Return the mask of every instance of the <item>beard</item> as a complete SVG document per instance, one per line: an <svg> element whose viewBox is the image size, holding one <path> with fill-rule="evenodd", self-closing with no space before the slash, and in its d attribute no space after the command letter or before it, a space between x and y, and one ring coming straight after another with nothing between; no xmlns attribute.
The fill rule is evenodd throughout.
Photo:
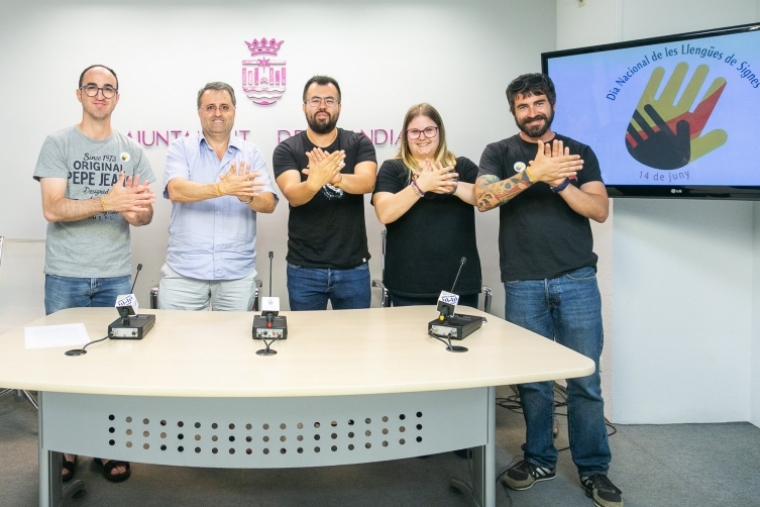
<svg viewBox="0 0 760 507"><path fill-rule="evenodd" d="M311 130L318 134L326 134L332 131L335 128L340 114L336 113L334 117L330 112L324 109L320 109L311 116L307 115L307 122ZM321 120L317 119L317 114L322 113L327 115L326 120Z"/></svg>
<svg viewBox="0 0 760 507"><path fill-rule="evenodd" d="M526 117L521 122L516 119L516 123L519 129L531 138L540 138L548 131L553 121L554 115L554 111L552 111L550 117L543 114L539 114L533 117ZM527 124L534 120L544 120L543 125L529 126Z"/></svg>

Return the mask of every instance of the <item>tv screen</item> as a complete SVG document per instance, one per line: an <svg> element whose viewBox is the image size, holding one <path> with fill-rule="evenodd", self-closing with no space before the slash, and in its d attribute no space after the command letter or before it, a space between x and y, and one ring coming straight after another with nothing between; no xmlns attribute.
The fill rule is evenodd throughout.
<svg viewBox="0 0 760 507"><path fill-rule="evenodd" d="M551 129L590 146L598 156L604 181L611 197L723 198L760 200L760 23L593 47L542 53L542 69L554 81L557 94L556 114Z"/></svg>

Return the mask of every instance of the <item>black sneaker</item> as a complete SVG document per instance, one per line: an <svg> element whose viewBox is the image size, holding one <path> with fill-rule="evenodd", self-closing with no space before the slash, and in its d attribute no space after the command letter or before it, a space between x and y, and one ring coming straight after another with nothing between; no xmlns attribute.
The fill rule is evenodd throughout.
<svg viewBox="0 0 760 507"><path fill-rule="evenodd" d="M613 484L605 474L595 474L588 477L580 477L581 484L585 491L587 496L592 499L597 507L623 507L622 491Z"/></svg>
<svg viewBox="0 0 760 507"><path fill-rule="evenodd" d="M525 461L520 461L508 470L502 479L502 483L511 489L520 491L529 489L537 482L550 480L556 477L555 468L541 467Z"/></svg>

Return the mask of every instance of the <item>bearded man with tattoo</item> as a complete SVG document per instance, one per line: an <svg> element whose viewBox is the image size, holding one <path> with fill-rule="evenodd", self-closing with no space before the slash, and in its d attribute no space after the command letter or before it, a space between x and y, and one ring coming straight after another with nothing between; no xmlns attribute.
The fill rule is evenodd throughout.
<svg viewBox="0 0 760 507"><path fill-rule="evenodd" d="M487 146L481 158L475 192L479 211L500 207L499 243L501 278L505 288L505 319L583 354L596 362L596 371L587 377L567 380L568 428L571 454L586 494L600 507L623 507L622 493L607 477L611 456L606 430L600 378L598 369L603 341L600 295L596 279L596 257L589 219L604 223L609 214L609 202L597 159L591 148L572 139L552 132L551 126L555 111L556 95L551 78L542 74L524 74L512 81L505 92L520 133ZM512 490L527 490L536 483L555 478L558 452L553 442L553 382L542 382L518 385L527 428L523 459L507 471L501 481Z"/></svg>

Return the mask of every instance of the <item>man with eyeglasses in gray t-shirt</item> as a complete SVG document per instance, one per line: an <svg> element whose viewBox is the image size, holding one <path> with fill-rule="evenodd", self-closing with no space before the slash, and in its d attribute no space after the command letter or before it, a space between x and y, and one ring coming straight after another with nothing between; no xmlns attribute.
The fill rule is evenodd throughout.
<svg viewBox="0 0 760 507"><path fill-rule="evenodd" d="M114 307L117 296L131 291L130 226L146 225L151 222L155 197L149 186L155 178L142 150L133 140L111 129L111 115L119 99L118 80L113 70L102 65L92 65L81 73L76 95L83 108L82 122L48 136L41 149L33 177L41 184L43 213L48 222L45 263L45 306L46 314L73 307ZM117 482L127 479L130 474L129 464L121 461L105 461L103 473L106 479ZM76 471L76 456L64 455L62 480L69 481Z"/></svg>

